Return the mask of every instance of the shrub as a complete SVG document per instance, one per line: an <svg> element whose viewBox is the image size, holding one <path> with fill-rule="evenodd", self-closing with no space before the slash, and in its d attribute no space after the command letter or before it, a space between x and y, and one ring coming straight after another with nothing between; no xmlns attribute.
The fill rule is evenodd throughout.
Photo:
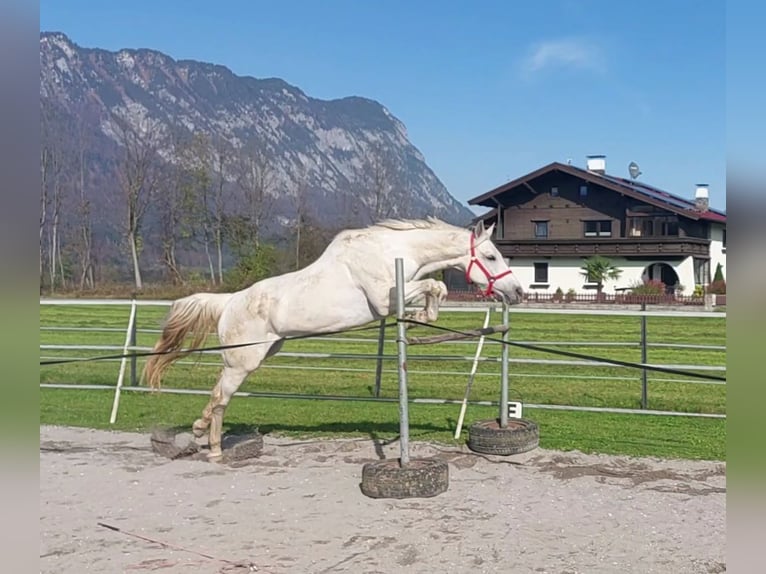
<svg viewBox="0 0 766 574"><path fill-rule="evenodd" d="M711 283L708 287L707 292L713 294L726 294L726 281L722 279L720 280L716 280Z"/></svg>
<svg viewBox="0 0 766 574"><path fill-rule="evenodd" d="M576 292L573 288L569 288L566 294L566 302L570 302L574 300L576 296Z"/></svg>
<svg viewBox="0 0 766 574"><path fill-rule="evenodd" d="M721 281L724 281L723 270L721 263L719 262L717 265L714 275L713 282L714 283Z"/></svg>
<svg viewBox="0 0 766 574"><path fill-rule="evenodd" d="M630 287L630 293L638 295L664 295L666 291L666 286L661 280L645 280L644 281L634 282Z"/></svg>
<svg viewBox="0 0 766 574"><path fill-rule="evenodd" d="M261 245L260 247L249 252L241 255L232 269L226 273L224 280L224 288L229 291L234 291L242 289L257 281L273 275L273 271L277 257L276 251L273 246L267 245Z"/></svg>
<svg viewBox="0 0 766 574"><path fill-rule="evenodd" d="M555 301L560 301L562 300L564 295L563 291L559 286L554 293L552 299Z"/></svg>

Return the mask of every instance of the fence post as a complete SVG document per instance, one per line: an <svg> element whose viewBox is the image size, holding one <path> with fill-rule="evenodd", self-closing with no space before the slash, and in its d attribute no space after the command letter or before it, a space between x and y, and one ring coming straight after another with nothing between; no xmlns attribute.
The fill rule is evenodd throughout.
<svg viewBox="0 0 766 574"><path fill-rule="evenodd" d="M134 299L133 304L135 308L135 312L134 319L130 327L130 336L129 343L132 351L132 355L130 359L130 381L131 386L138 386L137 375L137 359L135 355L135 348L137 344L137 324L138 316L137 318L138 309Z"/></svg>
<svg viewBox="0 0 766 574"><path fill-rule="evenodd" d="M647 364L647 318L645 314L642 314L641 319L641 360L642 364ZM642 383L641 402L641 409L648 409L647 372L645 368L642 371L642 375L641 379ZM642 312L646 312L646 303L642 303L641 308Z"/></svg>
<svg viewBox="0 0 766 574"><path fill-rule="evenodd" d="M380 320L378 343L376 368L374 394L375 397L379 397L381 389L383 361L382 355L384 350L386 318L385 317Z"/></svg>
<svg viewBox="0 0 766 574"><path fill-rule="evenodd" d="M409 463L409 427L407 381L407 351L406 326L403 321L405 314L404 289L404 270L402 258L396 258L395 262L397 302L397 335L398 357L399 395L400 430L400 466L405 468Z"/></svg>
<svg viewBox="0 0 766 574"><path fill-rule="evenodd" d="M501 428L506 428L508 425L508 397L509 383L508 379L509 369L508 360L509 362L509 346L507 343L509 340L509 330L510 325L508 304L503 301L502 313L503 325L509 328L502 334L503 343L501 353L501 388L499 422Z"/></svg>
<svg viewBox="0 0 766 574"><path fill-rule="evenodd" d="M132 330L132 327L135 323L135 318L137 306L134 298L131 303L130 313L128 327L126 335L125 343L123 347L123 355L118 376L110 419L110 424L115 424L120 399L120 395L123 384L127 361L127 352L129 347Z"/></svg>

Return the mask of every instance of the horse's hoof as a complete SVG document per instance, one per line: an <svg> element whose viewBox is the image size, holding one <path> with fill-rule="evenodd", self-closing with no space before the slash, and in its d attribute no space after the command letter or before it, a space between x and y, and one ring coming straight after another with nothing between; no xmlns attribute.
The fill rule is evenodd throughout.
<svg viewBox="0 0 766 574"><path fill-rule="evenodd" d="M203 437L207 433L208 427L200 421L196 421L192 427L192 434L197 438Z"/></svg>
<svg viewBox="0 0 766 574"><path fill-rule="evenodd" d="M210 462L221 462L223 457L222 452L216 452L218 453L211 452L207 454L207 460Z"/></svg>

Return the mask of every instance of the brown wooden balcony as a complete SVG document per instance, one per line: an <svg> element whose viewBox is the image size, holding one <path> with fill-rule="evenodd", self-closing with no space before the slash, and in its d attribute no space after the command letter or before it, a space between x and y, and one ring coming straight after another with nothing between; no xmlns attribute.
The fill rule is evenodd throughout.
<svg viewBox="0 0 766 574"><path fill-rule="evenodd" d="M614 256L633 258L683 258L689 256L708 258L710 240L699 238L658 237L646 238L613 238L549 239L505 240L497 238L494 242L505 257L551 257L562 256L587 257L595 255Z"/></svg>

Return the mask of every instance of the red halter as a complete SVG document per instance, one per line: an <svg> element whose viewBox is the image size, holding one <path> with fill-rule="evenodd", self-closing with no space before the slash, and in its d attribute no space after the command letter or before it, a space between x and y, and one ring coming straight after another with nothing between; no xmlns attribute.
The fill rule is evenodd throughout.
<svg viewBox="0 0 766 574"><path fill-rule="evenodd" d="M483 296L491 296L494 292L494 283L503 277L512 273L513 272L509 269L497 275L492 275L482 262L476 257L475 244L475 235L471 232L470 245L470 262L466 270L466 279L469 284L472 283L470 276L471 269L474 264L482 271L487 279L488 283L486 290L482 291L480 288L479 291Z"/></svg>

